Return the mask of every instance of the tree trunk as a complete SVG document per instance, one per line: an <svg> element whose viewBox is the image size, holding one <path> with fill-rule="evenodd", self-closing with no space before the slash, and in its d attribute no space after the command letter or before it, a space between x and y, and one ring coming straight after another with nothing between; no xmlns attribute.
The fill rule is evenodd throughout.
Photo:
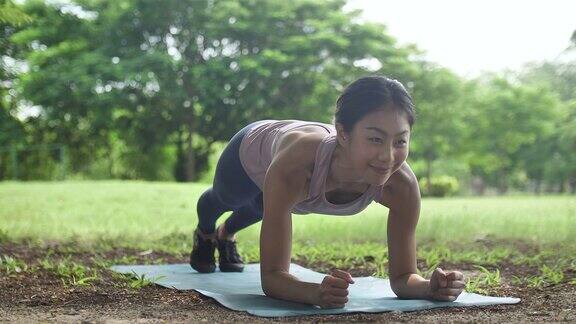
<svg viewBox="0 0 576 324"><path fill-rule="evenodd" d="M195 171L195 156L193 148L193 143L194 121L194 117L192 112L189 119L187 126L188 135L187 142L186 160L185 169L185 181L194 181L196 176Z"/></svg>
<svg viewBox="0 0 576 324"><path fill-rule="evenodd" d="M471 182L471 186L476 195L480 195L480 196L484 195L485 191L486 188L485 183L483 178L479 176L474 176Z"/></svg>
<svg viewBox="0 0 576 324"><path fill-rule="evenodd" d="M569 182L569 180L568 179L564 179L560 181L561 185L561 188L560 193L564 193L568 192Z"/></svg>
<svg viewBox="0 0 576 324"><path fill-rule="evenodd" d="M186 124L188 134L186 156L184 168L184 181L192 181L196 180L196 174L195 170L196 166L195 153L193 149L193 135L195 128L195 104L194 101L190 104L188 115L185 122ZM203 59L201 51L196 50L191 53L186 53L183 58L182 66L189 66L195 64L205 64L205 60ZM188 77L182 77L183 86L189 99L194 98L196 92L192 80ZM182 71L185 75L187 71Z"/></svg>
<svg viewBox="0 0 576 324"><path fill-rule="evenodd" d="M112 149L113 151L113 146L110 140L111 139L108 139L106 145L108 152L108 163L109 177L114 178L114 163L113 154Z"/></svg>
<svg viewBox="0 0 576 324"><path fill-rule="evenodd" d="M426 170L426 177L427 181L426 186L426 191L429 196L431 193L431 185L432 163L432 159L429 157L427 157L426 161L427 165Z"/></svg>
<svg viewBox="0 0 576 324"><path fill-rule="evenodd" d="M535 180L535 190L534 190L537 195L540 195L541 193L542 179L539 178Z"/></svg>
<svg viewBox="0 0 576 324"><path fill-rule="evenodd" d="M184 141L183 136L184 136L182 128L178 128L177 134L176 147L177 151L176 152L176 164L174 168L174 178L179 182L184 182L186 176L184 170L185 161L184 146Z"/></svg>
<svg viewBox="0 0 576 324"><path fill-rule="evenodd" d="M498 180L498 192L501 196L502 195L506 193L508 189L507 178L507 173L505 170L501 170L499 173Z"/></svg>

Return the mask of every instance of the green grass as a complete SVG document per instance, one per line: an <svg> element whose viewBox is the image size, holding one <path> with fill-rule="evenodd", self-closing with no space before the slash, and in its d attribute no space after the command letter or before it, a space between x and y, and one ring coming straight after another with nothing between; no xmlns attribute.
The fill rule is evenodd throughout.
<svg viewBox="0 0 576 324"><path fill-rule="evenodd" d="M114 241L139 246L147 246L146 242L163 242L168 245L180 244L189 238L197 222L196 209L197 198L209 186L205 184L181 183L100 181L64 182L5 182L0 184L0 232L0 237L5 236L12 238L32 237L42 240ZM538 244L563 244L576 245L576 200L574 196L516 196L508 197L423 199L417 237L419 242L455 242L470 243L488 236L494 239L519 239ZM345 242L352 243L374 242L385 243L386 236L387 209L373 202L366 210L354 216L308 215L293 215L294 242L322 243ZM258 243L260 222L238 233L239 241ZM218 222L222 222L229 216L227 212Z"/></svg>
<svg viewBox="0 0 576 324"><path fill-rule="evenodd" d="M494 270L496 271L491 271L482 266L474 266L481 271L480 275L471 278L467 278L467 283L465 291L472 292L484 294L488 293L487 289L499 286L501 281L500 273L499 269Z"/></svg>
<svg viewBox="0 0 576 324"><path fill-rule="evenodd" d="M148 286L157 281L165 277L166 276L160 276L147 278L145 274L138 275L135 271L131 271L133 272L130 274L124 274L125 278L128 282L128 284L131 288L138 289Z"/></svg>
<svg viewBox="0 0 576 324"><path fill-rule="evenodd" d="M131 264L140 262L133 254L107 260L98 255L92 258L92 264L81 264L71 258L75 252L82 251L91 253L129 246L142 251L161 250L185 259L192 246L191 236L197 222L196 199L210 185L128 181L69 181L64 182L0 182L0 248L3 241L27 238L31 249L40 248L44 242L60 241L59 253L70 253L64 258L54 258L49 247L43 258L29 265L14 256L0 254L0 274L12 277L41 269L53 273L67 286L87 286L101 280L101 272L114 264ZM487 293L501 284L501 264L523 265L532 269L531 275L507 278L510 282L531 287L544 287L566 281L575 285L576 258L576 196L509 196L468 198L424 199L417 231L419 268L417 272L427 279L439 264L468 264L473 271L467 278L466 290L470 292ZM334 268L363 268L374 276L387 277L388 255L386 244L387 209L374 203L363 212L354 216L306 215L293 215L293 260L314 265L315 270L327 272ZM258 262L260 222L238 233L239 250L246 262ZM118 277L120 284L137 289L148 285L156 279L129 275ZM532 250L524 251L518 249L519 243ZM163 263L165 259L159 258L149 262ZM223 222L230 214L226 213L217 223Z"/></svg>
<svg viewBox="0 0 576 324"><path fill-rule="evenodd" d="M4 255L0 255L0 274L4 275L9 276L20 273L27 270L28 268L27 264L22 261L10 256Z"/></svg>

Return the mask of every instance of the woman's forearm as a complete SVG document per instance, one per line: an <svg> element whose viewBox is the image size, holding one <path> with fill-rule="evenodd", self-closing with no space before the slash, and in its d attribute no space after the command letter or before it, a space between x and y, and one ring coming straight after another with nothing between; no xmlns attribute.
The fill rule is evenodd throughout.
<svg viewBox="0 0 576 324"><path fill-rule="evenodd" d="M276 271L263 275L262 280L262 287L265 294L270 297L284 300L304 303L313 305L317 304L317 297L318 289L320 285L316 283L304 282L292 275L286 272L280 271Z"/></svg>
<svg viewBox="0 0 576 324"><path fill-rule="evenodd" d="M425 279L419 275L414 273L410 273L397 278L393 281L391 281L391 285L392 289L396 295L400 298L411 299L428 299L429 297L427 293L429 285L429 280Z"/></svg>

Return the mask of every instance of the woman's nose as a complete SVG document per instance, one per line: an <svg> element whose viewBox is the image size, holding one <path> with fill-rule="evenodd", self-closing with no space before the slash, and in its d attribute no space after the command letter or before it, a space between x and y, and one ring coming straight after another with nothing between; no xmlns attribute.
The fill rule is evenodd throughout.
<svg viewBox="0 0 576 324"><path fill-rule="evenodd" d="M393 159L393 148L391 147L386 147L380 152L379 156L379 160L383 163L385 163L388 165Z"/></svg>

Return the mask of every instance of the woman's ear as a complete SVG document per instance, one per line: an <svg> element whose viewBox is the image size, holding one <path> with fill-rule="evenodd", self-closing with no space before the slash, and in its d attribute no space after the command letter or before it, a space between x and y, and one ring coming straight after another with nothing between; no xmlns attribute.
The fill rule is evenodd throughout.
<svg viewBox="0 0 576 324"><path fill-rule="evenodd" d="M337 139L339 143L343 146L344 146L344 143L348 141L349 137L349 136L344 129L344 128L341 124L337 123L335 123L335 127L337 131Z"/></svg>

